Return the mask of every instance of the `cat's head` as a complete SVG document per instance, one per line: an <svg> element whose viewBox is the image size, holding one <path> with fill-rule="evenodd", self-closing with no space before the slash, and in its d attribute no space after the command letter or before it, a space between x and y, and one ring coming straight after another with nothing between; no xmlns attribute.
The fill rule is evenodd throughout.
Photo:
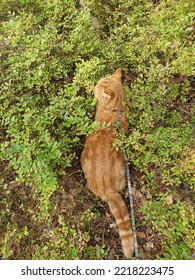
<svg viewBox="0 0 195 280"><path fill-rule="evenodd" d="M119 109L124 99L124 89L122 85L121 78L122 74L121 72L121 68L118 68L113 75L105 78L100 79L100 80L97 84L94 89L95 96L98 101L98 104L106 108L111 109Z"/></svg>

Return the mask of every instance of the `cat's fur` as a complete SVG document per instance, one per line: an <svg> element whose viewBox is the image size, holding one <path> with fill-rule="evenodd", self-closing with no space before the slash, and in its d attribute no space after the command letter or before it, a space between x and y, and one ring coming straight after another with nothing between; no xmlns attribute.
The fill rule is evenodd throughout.
<svg viewBox="0 0 195 280"><path fill-rule="evenodd" d="M119 68L111 77L100 79L95 88L95 96L98 101L96 111L95 120L100 121L100 128L96 130L93 134L88 136L85 143L81 158L81 163L84 174L87 181L87 187L96 195L100 197L103 201L107 202L113 215L115 218L122 244L124 255L128 258L132 257L134 252L133 239L128 210L119 192L125 187L125 162L124 157L121 151L117 151L112 147L116 139L116 129L114 125L117 123L119 116L119 112L114 110L122 110L123 112L120 118L120 129L124 129L128 127L128 122L125 113L125 107L123 106L124 96L124 90L121 81L121 69ZM110 123L111 125L107 127L101 127L101 123Z"/></svg>

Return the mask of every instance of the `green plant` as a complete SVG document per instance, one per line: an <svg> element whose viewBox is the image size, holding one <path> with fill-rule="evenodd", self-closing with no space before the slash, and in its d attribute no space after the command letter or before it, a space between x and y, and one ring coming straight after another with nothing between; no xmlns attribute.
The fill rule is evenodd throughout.
<svg viewBox="0 0 195 280"><path fill-rule="evenodd" d="M1 171L0 180L1 195L0 199L1 221L0 238L1 256L6 259L35 258L106 258L108 251L106 240L97 244L98 240L90 240L88 232L91 232L91 220L99 222L99 216L90 211L93 202L86 203L82 190L82 176L77 172L81 169L78 163L85 136L93 132L98 123L93 121L95 100L93 94L93 87L101 77L111 74L118 67L122 67L124 72L124 84L127 96L126 102L129 108L129 130L123 137L129 160L131 164L132 179L139 186L139 190L149 201L141 210L147 224L160 236L166 234L167 222L172 221L163 243L159 237L159 242L166 252L158 252L151 258L191 258L193 234L191 226L193 221L191 214L194 202L194 119L193 96L194 84L194 1L123 1L60 0L50 1L9 0L0 2L0 167ZM62 189L69 195L69 189L77 190L73 197L77 206L70 209L67 202L65 213L61 206ZM164 206L168 188L175 199L173 204ZM70 222L66 212L72 213L76 220ZM78 246L78 238L83 240L82 251ZM84 212L83 220L78 218L78 212ZM117 149L122 146L119 138L116 144ZM181 225L185 220L185 230ZM106 214L101 210L104 219ZM155 220L159 216L159 223Z"/></svg>
<svg viewBox="0 0 195 280"><path fill-rule="evenodd" d="M141 211L151 222L153 229L157 231L160 238L163 252L161 258L164 259L188 259L190 254L190 249L193 249L195 245L194 240L195 232L194 228L195 222L194 210L192 206L179 202L169 203L168 197L173 195L168 194L170 193L165 193L165 194L158 196L156 200L148 201L141 210Z"/></svg>

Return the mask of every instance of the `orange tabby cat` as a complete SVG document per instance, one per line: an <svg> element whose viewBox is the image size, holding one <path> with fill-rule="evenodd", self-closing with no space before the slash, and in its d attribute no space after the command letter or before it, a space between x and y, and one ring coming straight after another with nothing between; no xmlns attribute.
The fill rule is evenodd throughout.
<svg viewBox="0 0 195 280"><path fill-rule="evenodd" d="M94 134L87 136L81 159L81 163L84 174L87 181L87 187L95 194L100 197L103 201L107 202L113 215L115 218L122 244L124 255L128 258L132 257L134 251L133 238L128 211L126 206L121 196L118 192L124 189L126 183L125 176L125 164L124 157L121 151L117 151L112 147L116 139L116 130L115 125L120 117L120 129L124 129L128 127L128 122L125 113L125 108L122 104L124 100L124 90L121 81L121 69L117 69L113 75L107 78L102 78L97 84L95 88L95 96L98 100L95 119L100 122L100 128L95 131ZM110 123L110 125L106 127L101 127L102 123ZM121 116L119 110L123 112Z"/></svg>

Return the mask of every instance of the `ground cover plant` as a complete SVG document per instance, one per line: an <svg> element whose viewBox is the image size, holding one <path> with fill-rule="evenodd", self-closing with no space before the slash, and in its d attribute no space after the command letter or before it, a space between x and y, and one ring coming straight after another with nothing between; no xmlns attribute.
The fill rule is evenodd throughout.
<svg viewBox="0 0 195 280"><path fill-rule="evenodd" d="M16 0L1 0L0 5L0 169L0 254L2 259L124 259L114 222L107 206L96 198L86 189L79 161L85 136L93 131L98 124L93 121L95 106L93 87L101 77L112 74L116 68L123 67L123 83L126 88L129 124L128 135L122 135L129 160L134 197L140 255L140 259L193 259L195 247L195 217L194 213L195 191L194 167L195 163L194 138L194 71L195 67L194 46L194 1L176 0L171 1L119 0L100 1L76 0ZM115 144L115 148L121 148L121 143L119 139ZM124 191L124 197L128 200L128 194Z"/></svg>

